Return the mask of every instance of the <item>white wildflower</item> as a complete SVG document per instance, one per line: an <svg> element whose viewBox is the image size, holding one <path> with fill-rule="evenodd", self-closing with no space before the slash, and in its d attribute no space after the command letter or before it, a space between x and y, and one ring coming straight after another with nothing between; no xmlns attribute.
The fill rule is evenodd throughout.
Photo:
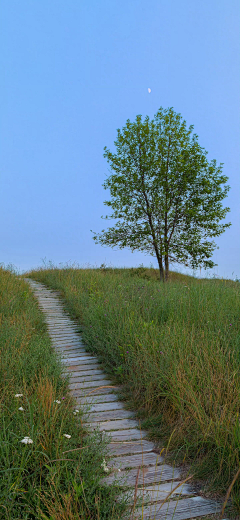
<svg viewBox="0 0 240 520"><path fill-rule="evenodd" d="M55 403L60 404L62 402L58 400L54 400Z"/></svg>
<svg viewBox="0 0 240 520"><path fill-rule="evenodd" d="M103 464L102 462L101 466L105 472L109 472L109 468L107 467L105 459L103 459Z"/></svg>
<svg viewBox="0 0 240 520"><path fill-rule="evenodd" d="M21 442L25 444L32 444L33 442L33 441L30 437L26 436L26 437L19 442Z"/></svg>
<svg viewBox="0 0 240 520"><path fill-rule="evenodd" d="M19 398L17 397L22 397L24 395L22 394L15 394L15 397Z"/></svg>
<svg viewBox="0 0 240 520"><path fill-rule="evenodd" d="M19 409L17 410L24 411L24 408L23 407L19 407Z"/></svg>
<svg viewBox="0 0 240 520"><path fill-rule="evenodd" d="M67 434L64 434L63 436L69 439L71 438L71 435Z"/></svg>
<svg viewBox="0 0 240 520"><path fill-rule="evenodd" d="M76 408L73 412L74 415L77 415L78 412L79 414L79 410L77 409Z"/></svg>

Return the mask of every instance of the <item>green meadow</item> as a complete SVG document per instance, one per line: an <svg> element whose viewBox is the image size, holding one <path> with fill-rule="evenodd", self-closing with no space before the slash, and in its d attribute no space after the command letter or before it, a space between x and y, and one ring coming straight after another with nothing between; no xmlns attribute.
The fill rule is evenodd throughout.
<svg viewBox="0 0 240 520"><path fill-rule="evenodd" d="M100 485L100 481L106 474L101 465L107 453L107 442L98 432L88 435L81 424L82 412L73 414L74 406L73 398L69 395L67 380L61 377L63 369L60 360L52 348L43 316L29 287L24 281L11 272L0 268L0 353L1 357L0 374L0 518L6 520L50 520L121 519L126 509L126 499L115 502L119 492L114 486L104 487Z"/></svg>
<svg viewBox="0 0 240 520"><path fill-rule="evenodd" d="M171 272L169 283L160 283L158 270L144 267L115 269L103 267L98 269L54 268L32 271L28 276L60 292L69 313L78 320L82 337L88 351L96 353L114 382L124 385L122 397L128 400L130 408L137 410L143 428L148 429L150 438L158 441L160 446L169 446L169 459L190 469L196 480L206 482L206 491L224 497L240 466L240 424L239 420L240 402L240 314L239 303L240 283L236 281L211 279L200 279ZM231 491L232 502L240 514L240 480L238 477Z"/></svg>
<svg viewBox="0 0 240 520"><path fill-rule="evenodd" d="M61 378L62 370L60 360L51 347L43 317L29 287L23 280L24 275L60 292L66 311L79 323L79 331L88 351L96 354L114 383L122 385L121 398L127 401L130 409L136 410L142 428L148 430L149 438L156 441L160 448L165 448L167 462L181 466L184 473L193 475L193 483L200 484L208 497L224 498L240 466L240 426L239 417L240 383L239 363L240 359L239 281L195 278L171 272L169 283L160 283L158 270L149 268L107 268L103 266L97 269L68 267L60 269L54 267L41 269L19 276L0 268L1 298L1 457L2 468L0 515L8 520L23 519L65 520L78 519L123 519L128 501L115 501L119 491L115 486L101 487L100 481L104 474L101 463L107 456L107 441L98 434L88 435L81 424L81 413L73 415L73 402L67 388L67 381ZM234 517L240 513L240 479L236 478L230 494ZM20 443L26 435L33 440L32 444ZM68 439L63 434L68 434L72 437Z"/></svg>

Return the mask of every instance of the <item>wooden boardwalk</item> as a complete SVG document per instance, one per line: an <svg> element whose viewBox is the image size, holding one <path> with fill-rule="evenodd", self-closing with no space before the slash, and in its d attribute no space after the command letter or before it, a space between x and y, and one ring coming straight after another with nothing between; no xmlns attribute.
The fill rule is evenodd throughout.
<svg viewBox="0 0 240 520"><path fill-rule="evenodd" d="M66 373L70 372L70 391L76 400L76 404L86 411L85 420L85 425L91 430L97 427L111 437L109 451L114 457L108 465L109 471L101 482L105 485L116 480L121 482L124 491L131 489L133 502L135 496L143 498L143 504L130 518L177 520L199 518L219 513L222 506L214 500L206 499L196 495L192 487L188 484L182 484L174 491L181 481L180 470L164 463L164 458L156 453L154 444L147 439L147 432L140 430L138 421L134 419L134 413L126 410L117 395L118 387L110 388L100 388L104 386L112 386L112 383L104 373L96 357L87 353L77 329L75 322L64 312L62 304L56 292L35 281L25 278L31 287L45 316L52 345L56 351L62 354L62 360L66 368ZM171 491L171 495L167 502L163 503Z"/></svg>

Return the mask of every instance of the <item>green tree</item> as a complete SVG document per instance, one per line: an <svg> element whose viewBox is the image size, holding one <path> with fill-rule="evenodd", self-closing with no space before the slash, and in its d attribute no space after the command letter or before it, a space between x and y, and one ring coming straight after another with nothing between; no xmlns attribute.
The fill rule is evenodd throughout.
<svg viewBox="0 0 240 520"><path fill-rule="evenodd" d="M105 189L109 188L113 200L103 202L115 210L113 214L102 218L123 219L101 234L96 234L93 238L96 242L108 246L129 247L132 251L136 250L143 251L157 258L160 272L160 280L167 280L169 273L169 263L178 263L194 269L198 267L211 268L216 264L210 259L216 246L215 242L207 239L220 235L232 223L218 224L230 209L222 207L221 201L225 198L230 186L220 187L229 179L222 174L223 162L218 167L215 160L208 162L206 158L207 152L198 143L198 135L192 134L193 124L187 129L186 124L181 115L174 112L173 107L164 110L161 106L152 121L148 116L142 122L142 116L138 115L133 123L128 119L122 130L117 129L116 153L112 153L104 146L104 154L113 172L103 185Z"/></svg>

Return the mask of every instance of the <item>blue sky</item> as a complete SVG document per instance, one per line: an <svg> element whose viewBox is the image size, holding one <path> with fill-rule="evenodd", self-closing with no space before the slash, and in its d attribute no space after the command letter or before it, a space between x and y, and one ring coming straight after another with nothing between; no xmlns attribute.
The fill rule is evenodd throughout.
<svg viewBox="0 0 240 520"><path fill-rule="evenodd" d="M219 248L211 258L219 265L208 273L233 279L240 278L240 182L239 169L240 117L239 33L240 5L238 0L204 0L200 2L185 0L123 0L119 3L115 0L1 0L1 57L1 110L0 211L1 224L0 239L1 246L0 262L5 265L12 264L22 271L43 265L43 258L57 265L75 262L81 266L97 267L103 264L119 267L158 266L156 258L142 253L96 245L90 229L97 233L113 225L117 221L101 219L101 215L110 215L112 210L102 203L110 198L110 192L101 186L110 173L108 163L103 157L104 146L113 151L117 128L122 128L128 118L133 122L138 114L149 115L151 119L160 107L171 107L185 119L188 125L193 124L201 146L208 150L208 160L216 159L217 164L224 163L223 174L228 176L231 189L222 204L231 208L225 220L233 225L215 240ZM192 273L183 267L172 265L171 269Z"/></svg>

